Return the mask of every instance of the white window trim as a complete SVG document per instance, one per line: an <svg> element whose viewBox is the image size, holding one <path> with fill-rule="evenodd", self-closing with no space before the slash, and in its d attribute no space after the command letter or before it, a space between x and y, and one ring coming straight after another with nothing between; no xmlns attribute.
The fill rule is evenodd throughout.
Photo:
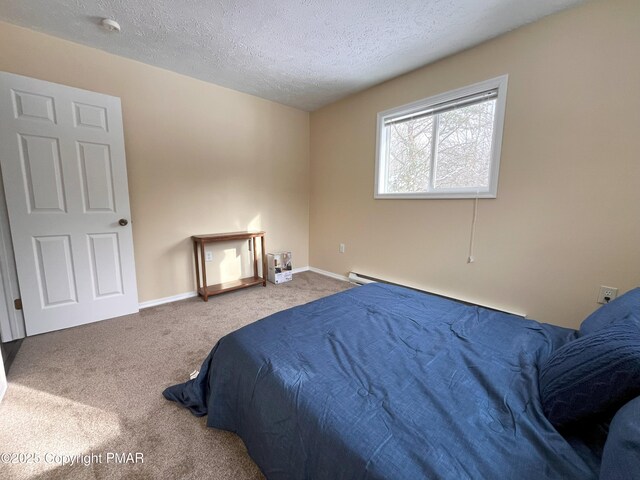
<svg viewBox="0 0 640 480"><path fill-rule="evenodd" d="M507 92L508 74L414 102L377 113L377 126L374 199L444 199L467 198L497 198L497 191L500 161ZM437 104L446 102L492 89L498 89L498 95L496 100L495 121L492 143L491 162L491 172L488 189L479 191L475 188L440 189L436 192L398 193L381 193L384 189L383 183L386 177L380 170L383 165L381 158L381 147L386 145L384 130L385 119L403 113L425 109Z"/></svg>

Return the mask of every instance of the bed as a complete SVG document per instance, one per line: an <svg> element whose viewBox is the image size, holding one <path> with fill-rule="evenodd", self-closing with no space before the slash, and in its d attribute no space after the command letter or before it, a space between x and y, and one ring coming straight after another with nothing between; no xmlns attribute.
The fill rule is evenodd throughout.
<svg viewBox="0 0 640 480"><path fill-rule="evenodd" d="M406 479L423 478L584 479L597 478L607 429L595 421L586 428L568 428L561 432L546 418L539 392L539 366L564 345L575 343L580 332L466 304L396 286L378 283L358 287L270 316L223 337L213 348L194 380L167 388L163 396L184 406L197 416L207 415L207 426L235 432L242 438L251 456L268 479Z"/></svg>

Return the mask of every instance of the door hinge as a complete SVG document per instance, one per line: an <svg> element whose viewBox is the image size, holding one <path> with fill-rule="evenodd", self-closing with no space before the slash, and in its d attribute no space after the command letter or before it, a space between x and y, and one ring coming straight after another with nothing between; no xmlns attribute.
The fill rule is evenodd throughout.
<svg viewBox="0 0 640 480"><path fill-rule="evenodd" d="M14 300L14 306L16 310L22 310L23 306L22 305L22 300L19 298Z"/></svg>

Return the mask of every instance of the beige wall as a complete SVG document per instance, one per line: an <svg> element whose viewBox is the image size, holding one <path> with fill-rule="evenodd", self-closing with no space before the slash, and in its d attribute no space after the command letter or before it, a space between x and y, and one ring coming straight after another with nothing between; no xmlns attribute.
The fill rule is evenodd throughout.
<svg viewBox="0 0 640 480"><path fill-rule="evenodd" d="M599 284L628 289L640 284L640 63L637 56L640 43L640 3L635 0L602 0L560 13L316 111L311 116L311 184L310 265L343 275L352 270L526 314L534 319L575 327L593 309ZM503 74L510 75L498 194L498 199L480 200L474 264L466 264L473 207L473 200L373 200L376 116L379 111ZM346 243L346 254L338 254L338 243Z"/></svg>
<svg viewBox="0 0 640 480"><path fill-rule="evenodd" d="M284 249L292 251L295 266L308 266L309 198L309 117L308 113L66 41L0 22L0 70L117 96L122 100L139 300L148 301L195 290L195 279L189 235L254 228L267 230L267 249L271 251ZM233 244L214 251L214 261L208 268L211 282L232 277L248 267L247 253L238 258Z"/></svg>

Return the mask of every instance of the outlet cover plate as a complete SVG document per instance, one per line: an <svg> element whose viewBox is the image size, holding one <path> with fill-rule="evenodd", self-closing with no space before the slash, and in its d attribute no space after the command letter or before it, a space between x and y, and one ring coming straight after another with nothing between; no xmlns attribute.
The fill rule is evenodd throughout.
<svg viewBox="0 0 640 480"><path fill-rule="evenodd" d="M205 251L205 260L206 262L210 262L213 261L213 253L210 251Z"/></svg>
<svg viewBox="0 0 640 480"><path fill-rule="evenodd" d="M597 303L604 304L608 303L617 297L618 292L618 288L605 286L600 286L600 288L598 296ZM605 300L606 297L610 300Z"/></svg>

